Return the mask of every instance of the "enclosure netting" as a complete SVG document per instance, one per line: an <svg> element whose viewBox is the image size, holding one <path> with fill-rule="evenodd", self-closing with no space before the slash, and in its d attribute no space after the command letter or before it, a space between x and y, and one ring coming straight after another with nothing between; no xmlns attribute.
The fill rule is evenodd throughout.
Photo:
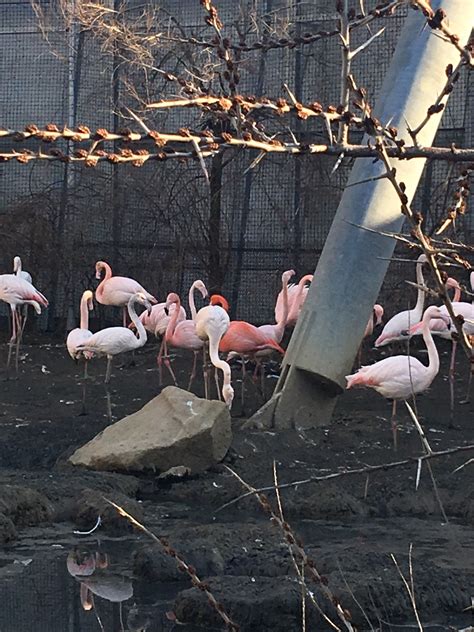
<svg viewBox="0 0 474 632"><path fill-rule="evenodd" d="M3 247L1 253L2 271L10 271L14 254L21 254L25 265L51 302L48 318L44 317L42 327L75 313L82 290L94 286L94 262L100 258L111 262L115 273L135 277L162 301L170 290L184 293L195 278L209 279L209 190L198 163L173 161L148 163L140 169L101 163L96 169L38 161L25 165L11 161L0 165L0 225ZM222 279L222 291L229 297L235 317L258 323L271 321L281 271L294 267L298 275L314 271L352 163L347 160L332 174L335 159L309 156L299 158L267 156L250 170L255 152L225 152L220 186L221 204L218 271L210 271L214 279ZM0 70L3 80L0 95L0 126L19 129L30 123L84 124L91 128L137 127L135 122L120 118L126 105L139 112L144 101L179 94L176 83L166 81L156 68L183 74L178 56L169 49L157 52L153 70L128 66L89 30L67 27L57 11L57 2L39 2L43 15L41 25L28 0L0 1ZM336 37L301 47L245 53L238 91L272 97L285 96L284 82L302 102L339 103L340 48ZM239 20L248 25L265 13L266 17L248 38L249 42L264 30L294 34L334 29L333 2L303 2L219 0L218 6L225 25ZM406 14L400 13L372 24L372 32L386 25L386 30L354 64L354 74L375 101ZM435 143L444 145L473 146L473 80L465 72L449 102ZM413 206L434 222L448 204L460 167L428 162ZM202 39L213 37L198 0L147 2L157 19L156 33L170 28L171 21ZM205 116L188 109L152 115L153 127L173 132L183 125L197 129L205 124ZM392 264L382 292L394 303L407 292L403 279L413 277L413 269L405 264ZM320 121L282 120L274 125L276 133L289 124L302 139L308 131L327 139ZM116 1L109 7L127 8L124 19L139 20L145 3ZM463 239L471 239L474 225L469 213L456 227ZM353 32L354 46L371 36L365 27ZM209 56L203 47L192 61L205 66ZM0 142L1 150L10 150L16 143L10 138Z"/></svg>

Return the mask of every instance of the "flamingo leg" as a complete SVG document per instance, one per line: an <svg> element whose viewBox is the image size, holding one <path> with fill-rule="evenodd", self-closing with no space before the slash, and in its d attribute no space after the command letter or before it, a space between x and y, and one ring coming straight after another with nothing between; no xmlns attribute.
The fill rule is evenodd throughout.
<svg viewBox="0 0 474 632"><path fill-rule="evenodd" d="M242 355L241 357L242 367L242 372L241 393L241 402L242 414L244 414L244 410L245 390L246 368L245 367L245 359Z"/></svg>
<svg viewBox="0 0 474 632"><path fill-rule="evenodd" d="M197 363L198 351L194 351L193 354L194 355L192 368L189 381L188 383L187 390L190 390L196 374L196 367Z"/></svg>
<svg viewBox="0 0 474 632"><path fill-rule="evenodd" d="M107 365L105 379L105 384L108 384L110 380L111 376L112 368L112 356L108 355L107 358Z"/></svg>
<svg viewBox="0 0 474 632"><path fill-rule="evenodd" d="M113 419L112 414L112 408L111 395L107 384L105 388L106 392L107 412L107 416L110 423Z"/></svg>
<svg viewBox="0 0 474 632"><path fill-rule="evenodd" d="M265 401L266 401L266 384L265 377L266 379L265 368L265 364L262 362L260 362L260 370L261 388L262 396Z"/></svg>
<svg viewBox="0 0 474 632"><path fill-rule="evenodd" d="M178 383L174 372L171 366L171 362L168 354L166 353L167 354L163 356L163 361L166 367L170 373L176 387L178 387Z"/></svg>
<svg viewBox="0 0 474 632"><path fill-rule="evenodd" d="M14 342L15 344L17 333L16 310L15 306L11 306L12 328L12 334L9 343L9 349L6 368L7 374L8 378L9 367L10 369L11 358Z"/></svg>
<svg viewBox="0 0 474 632"><path fill-rule="evenodd" d="M18 375L19 369L19 357L20 347L24 325L23 318L18 310L16 310L17 324L17 332L15 356L15 370Z"/></svg>
<svg viewBox="0 0 474 632"><path fill-rule="evenodd" d="M159 386L162 387L163 383L163 371L162 367L163 361L163 355L165 351L166 345L165 337L163 336L157 358L157 362L159 374Z"/></svg>
<svg viewBox="0 0 474 632"><path fill-rule="evenodd" d="M394 400L393 399L392 406L392 411L391 422L393 441L394 450L396 453L398 447L397 434L396 410L397 402L398 401Z"/></svg>
<svg viewBox="0 0 474 632"><path fill-rule="evenodd" d="M358 350L357 359L357 364L359 368L362 366L362 341L361 343Z"/></svg>
<svg viewBox="0 0 474 632"><path fill-rule="evenodd" d="M205 399L209 399L209 376L208 371L207 354L207 350L206 345L204 345L203 350L203 369L204 385Z"/></svg>
<svg viewBox="0 0 474 632"><path fill-rule="evenodd" d="M449 428L454 428L454 392L455 370L455 358L457 346L457 342L453 339L452 344L451 359L450 363L449 372L450 399L450 417Z"/></svg>
<svg viewBox="0 0 474 632"><path fill-rule="evenodd" d="M86 389L86 381L88 378L88 362L89 361L85 360L84 365L84 370L82 388L82 404L81 411L80 415L83 416L83 415L87 415L86 402L86 398L87 394Z"/></svg>
<svg viewBox="0 0 474 632"><path fill-rule="evenodd" d="M127 308L125 305L122 309L122 315L123 323L123 327L127 327Z"/></svg>

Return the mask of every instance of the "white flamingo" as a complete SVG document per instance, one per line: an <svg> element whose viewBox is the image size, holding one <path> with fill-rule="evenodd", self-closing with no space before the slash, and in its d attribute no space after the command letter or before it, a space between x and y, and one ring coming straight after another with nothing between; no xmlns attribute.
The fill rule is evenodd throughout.
<svg viewBox="0 0 474 632"><path fill-rule="evenodd" d="M135 310L135 304L141 304L151 311L151 305L146 295L141 292L137 292L130 297L127 307L130 318L134 324L138 334L138 338L128 327L111 327L103 329L89 337L87 341L77 347L78 351L91 353L95 356L107 356L107 367L105 379L105 384L109 383L111 375L112 360L115 355L126 352L133 351L143 346L147 340L147 333Z"/></svg>

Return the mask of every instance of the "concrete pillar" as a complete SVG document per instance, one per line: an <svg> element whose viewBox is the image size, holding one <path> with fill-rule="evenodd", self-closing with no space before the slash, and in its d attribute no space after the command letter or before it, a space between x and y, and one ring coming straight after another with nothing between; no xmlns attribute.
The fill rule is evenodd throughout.
<svg viewBox="0 0 474 632"><path fill-rule="evenodd" d="M267 424L280 428L293 426L312 427L329 423L337 398L345 387L344 377L350 370L369 317L387 271L388 263L378 257L391 258L396 241L356 228L353 224L384 231L399 231L403 223L399 199L387 179L348 187L342 197L320 259L307 299L284 360L281 376L272 399L258 415ZM410 10L381 90L374 114L385 124L389 123L398 128L400 137L411 143L404 121L415 127L423 119L428 108L436 99L446 80L445 70L449 62L456 66L460 53L450 44L437 37L426 24L422 13ZM466 44L474 25L474 2L463 0L431 0L433 10L442 7L448 16L450 29L459 35L461 43ZM406 184L406 195L412 201L426 160L416 159L408 161L393 161L399 180ZM370 159L357 159L349 179L350 185L384 173L382 165ZM421 145L430 146L433 141L442 116L435 114L417 138Z"/></svg>

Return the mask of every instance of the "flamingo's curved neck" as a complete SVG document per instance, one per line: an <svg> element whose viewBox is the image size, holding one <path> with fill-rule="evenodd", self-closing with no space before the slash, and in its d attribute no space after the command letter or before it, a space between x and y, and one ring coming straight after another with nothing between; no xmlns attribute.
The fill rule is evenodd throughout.
<svg viewBox="0 0 474 632"><path fill-rule="evenodd" d="M88 299L87 296L82 296L80 304L80 328L86 330L88 329L89 319Z"/></svg>
<svg viewBox="0 0 474 632"><path fill-rule="evenodd" d="M209 347L209 356L212 363L216 368L220 369L223 373L223 392L225 387L231 385L231 370L229 365L225 360L220 359L218 351L220 340L223 336L211 330L206 333L208 333Z"/></svg>
<svg viewBox="0 0 474 632"><path fill-rule="evenodd" d="M14 273L18 276L20 276L22 271L22 262L20 257L18 256L17 255L14 259Z"/></svg>
<svg viewBox="0 0 474 632"><path fill-rule="evenodd" d="M138 342L142 344L146 342L147 338L147 334L143 324L137 315L135 307L136 297L132 296L129 301L127 306L129 315L131 321L135 326L136 330L138 334Z"/></svg>
<svg viewBox="0 0 474 632"><path fill-rule="evenodd" d="M188 295L188 301L190 308L191 314L191 318L194 322L196 320L196 316L197 312L195 305L194 294L196 283L195 281L191 286Z"/></svg>
<svg viewBox="0 0 474 632"><path fill-rule="evenodd" d="M452 302L459 302L461 298L461 288L458 286L454 286L454 292L452 300Z"/></svg>
<svg viewBox="0 0 474 632"><path fill-rule="evenodd" d="M429 326L431 318L424 318L423 320L422 333L424 341L428 351L428 357L429 361L427 369L428 373L427 374L432 380L436 376L439 371L440 364L439 359L439 355Z"/></svg>
<svg viewBox="0 0 474 632"><path fill-rule="evenodd" d="M105 271L105 273L104 277L99 284L96 290L96 297L99 302L103 295L104 291L104 283L109 279L112 277L112 271L110 265L105 262L101 262L101 269Z"/></svg>
<svg viewBox="0 0 474 632"><path fill-rule="evenodd" d="M180 313L181 304L179 298L174 302L175 308L166 328L165 337L167 341L171 339L174 335L178 320Z"/></svg>
<svg viewBox="0 0 474 632"><path fill-rule="evenodd" d="M283 274L282 279L282 289L283 305L283 309L280 320L276 324L284 329L288 320L289 311L288 294L288 282Z"/></svg>
<svg viewBox="0 0 474 632"><path fill-rule="evenodd" d="M112 277L112 272L111 268L109 264L105 262L102 262L102 268L105 272L105 274L103 280L107 280Z"/></svg>
<svg viewBox="0 0 474 632"><path fill-rule="evenodd" d="M422 270L423 262L417 262L416 267L416 277L418 288L417 301L414 310L418 316L418 320L420 320L422 316L425 299L425 293L420 286L424 286L425 283Z"/></svg>
<svg viewBox="0 0 474 632"><path fill-rule="evenodd" d="M305 286L307 282L312 282L313 278L313 274L308 274L303 276L298 283L298 290L295 299L293 300L291 310L287 318L291 318L293 320L297 320L301 306L303 303L303 294Z"/></svg>

